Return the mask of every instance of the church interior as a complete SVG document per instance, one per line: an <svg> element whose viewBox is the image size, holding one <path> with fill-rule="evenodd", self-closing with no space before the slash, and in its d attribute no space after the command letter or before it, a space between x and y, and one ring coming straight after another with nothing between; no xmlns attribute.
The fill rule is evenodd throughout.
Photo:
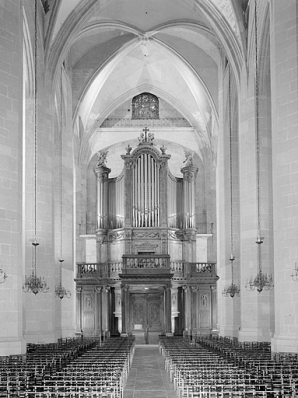
<svg viewBox="0 0 298 398"><path fill-rule="evenodd" d="M59 349L59 360L51 359L57 372L98 349L97 356L114 349L122 359L121 382L107 390L98 382L96 393L75 396L122 397L134 355L139 347L159 349L172 382L173 391L163 393L165 397L295 396L294 379L298 384L297 358L298 346L298 6L295 0L6 0L0 3L0 139L0 372L12 360L30 363ZM209 380L204 391L186 386L181 368L177 364L183 352L198 367L224 358L249 373L248 364L254 354L267 361L260 385L269 387L258 394L250 389L230 395L209 390L214 383ZM292 370L291 378L267 385L270 363L279 364L281 357ZM48 366L48 359L40 371L35 367L32 397L69 396L52 392L38 389L37 372L45 384ZM6 374L5 391L0 397L28 396L9 394L9 378ZM80 368L89 367L88 362L80 362Z"/></svg>

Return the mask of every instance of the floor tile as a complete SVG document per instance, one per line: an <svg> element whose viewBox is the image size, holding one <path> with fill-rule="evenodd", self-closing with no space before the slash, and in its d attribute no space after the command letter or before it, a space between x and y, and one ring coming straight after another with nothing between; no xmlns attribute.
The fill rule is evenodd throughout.
<svg viewBox="0 0 298 398"><path fill-rule="evenodd" d="M164 362L163 358L159 352L158 346L144 345L136 347L134 356L129 375L124 391L124 398L177 398L177 394L174 390L173 385L170 381L167 373L164 368Z"/></svg>

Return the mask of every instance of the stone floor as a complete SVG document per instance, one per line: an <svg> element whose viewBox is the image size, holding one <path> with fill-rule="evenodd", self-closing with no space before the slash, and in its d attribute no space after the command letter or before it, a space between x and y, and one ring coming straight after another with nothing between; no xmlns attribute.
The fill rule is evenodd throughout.
<svg viewBox="0 0 298 398"><path fill-rule="evenodd" d="M158 346L146 345L136 347L135 353L127 382L124 391L124 398L178 398L173 388L173 384L170 382L168 374L164 368L164 361L159 351Z"/></svg>

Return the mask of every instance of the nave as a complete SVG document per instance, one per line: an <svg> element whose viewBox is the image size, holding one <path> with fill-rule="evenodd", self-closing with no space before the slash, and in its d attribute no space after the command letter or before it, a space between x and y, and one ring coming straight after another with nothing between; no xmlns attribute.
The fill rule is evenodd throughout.
<svg viewBox="0 0 298 398"><path fill-rule="evenodd" d="M292 398L297 396L298 370L297 355L289 354L272 354L268 343L239 343L235 339L199 336L192 340L179 337L160 337L159 345L136 345L134 339L126 337L110 338L103 342L99 339L85 338L63 339L54 344L29 344L26 356L9 356L0 360L0 398L51 398L55 397L72 398L150 398L226 398L241 397L245 398L258 397L275 398L279 397Z"/></svg>

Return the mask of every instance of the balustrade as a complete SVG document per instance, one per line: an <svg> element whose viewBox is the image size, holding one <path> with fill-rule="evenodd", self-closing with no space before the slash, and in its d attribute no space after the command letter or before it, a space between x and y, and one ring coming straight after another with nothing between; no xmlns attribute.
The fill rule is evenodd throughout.
<svg viewBox="0 0 298 398"><path fill-rule="evenodd" d="M176 273L184 273L185 269L185 263L183 262L172 262L170 263L171 271L171 272Z"/></svg>
<svg viewBox="0 0 298 398"><path fill-rule="evenodd" d="M99 270L99 264L97 263L77 263L78 267L78 274L97 274Z"/></svg>
<svg viewBox="0 0 298 398"><path fill-rule="evenodd" d="M103 277L110 277L112 278L123 272L123 269L169 269L171 273L184 275L185 274L189 274L193 275L198 273L203 275L201 276L216 276L215 267L216 263L212 262L198 262L194 263L179 261L174 261L170 262L170 255L123 255L123 262L119 262L97 263L93 262L87 263L77 263L78 267L77 276L78 278Z"/></svg>
<svg viewBox="0 0 298 398"><path fill-rule="evenodd" d="M198 262L194 263L188 262L183 262L175 261L170 263L171 272L172 272L177 275L178 274L184 275L185 274L189 274L194 275L198 273L202 274L202 278L204 276L214 276L216 275L215 264L217 263L211 262Z"/></svg>
<svg viewBox="0 0 298 398"><path fill-rule="evenodd" d="M121 262L109 262L108 266L110 273L122 273L122 271L123 263Z"/></svg>
<svg viewBox="0 0 298 398"><path fill-rule="evenodd" d="M204 263L198 262L200 263L191 263L195 265L195 268L196 272L203 273L212 273L212 265L215 265L215 263L209 263L209 262Z"/></svg>
<svg viewBox="0 0 298 398"><path fill-rule="evenodd" d="M125 269L145 269L143 268L150 269L170 269L170 256L166 255L127 255L123 256L123 265Z"/></svg>

